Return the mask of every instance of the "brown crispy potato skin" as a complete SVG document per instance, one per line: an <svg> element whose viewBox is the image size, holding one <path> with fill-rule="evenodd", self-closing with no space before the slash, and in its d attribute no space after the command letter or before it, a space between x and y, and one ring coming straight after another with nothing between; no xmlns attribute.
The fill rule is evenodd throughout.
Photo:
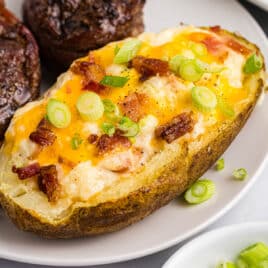
<svg viewBox="0 0 268 268"><path fill-rule="evenodd" d="M94 235L116 231L140 220L166 204L182 193L209 168L223 153L228 147L244 125L253 110L256 103L262 91L263 85L262 79L260 79L258 89L256 90L254 100L238 115L232 123L223 125L211 133L206 135L205 141L197 153L192 154L189 150L188 145L184 144L177 158L165 168L165 172L156 180L151 184L145 186L131 193L127 196L111 202L102 203L95 207L90 207L78 208L73 211L72 215L63 222L55 225L44 222L19 206L0 191L0 202L8 215L11 219L21 230L34 232L46 238L71 238L83 236ZM245 41L239 37L240 40Z"/></svg>

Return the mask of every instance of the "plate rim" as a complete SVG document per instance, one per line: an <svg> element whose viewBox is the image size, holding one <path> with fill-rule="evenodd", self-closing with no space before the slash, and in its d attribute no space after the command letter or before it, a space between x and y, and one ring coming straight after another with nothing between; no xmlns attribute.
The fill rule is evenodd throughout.
<svg viewBox="0 0 268 268"><path fill-rule="evenodd" d="M188 242L172 254L167 261L163 264L162 268L170 268L174 267L172 266L175 261L183 252L188 250L188 248L189 248L197 243L198 243L206 238L207 239L217 236L223 233L236 232L234 231L238 230L242 232L241 230L255 229L259 228L266 229L268 232L268 222L263 220L264 221L255 221L243 223L239 223L223 226L204 233L199 236Z"/></svg>
<svg viewBox="0 0 268 268"><path fill-rule="evenodd" d="M212 224L225 214L232 208L242 199L257 180L260 174L264 169L268 159L268 152L266 152L265 156L260 164L253 174L250 180L233 199L231 199L227 205L226 205L216 213L205 221L200 225L185 233L167 241L156 246L151 247L146 250L135 251L134 253L123 254L111 257L111 256L100 259L90 259L84 258L81 260L75 259L70 259L66 260L62 259L54 259L56 258L49 259L47 255L45 259L30 255L24 256L16 254L13 254L13 252L3 253L0 250L0 258L7 260L23 263L40 265L61 267L64 266L69 267L74 266L78 267L92 265L101 265L117 263L128 261L151 255L158 252L162 251L190 238L199 233L210 225ZM244 15L251 23L255 28L257 33L263 41L268 50L268 45L267 38L264 32L260 26L254 18L250 14L243 5L237 2L235 3L244 11ZM218 230L216 229L210 232Z"/></svg>

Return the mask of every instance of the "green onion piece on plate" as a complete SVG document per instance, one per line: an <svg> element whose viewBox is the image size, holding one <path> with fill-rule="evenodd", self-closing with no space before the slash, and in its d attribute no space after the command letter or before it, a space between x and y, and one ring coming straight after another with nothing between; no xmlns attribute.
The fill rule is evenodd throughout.
<svg viewBox="0 0 268 268"><path fill-rule="evenodd" d="M247 175L248 175L246 169L242 168L241 168L234 170L232 174L233 174L233 177L237 180L242 180L246 179Z"/></svg>
<svg viewBox="0 0 268 268"><path fill-rule="evenodd" d="M110 123L104 122L101 126L102 129L104 133L108 135L108 136L112 136L115 132L115 127L114 125Z"/></svg>
<svg viewBox="0 0 268 268"><path fill-rule="evenodd" d="M114 87L122 87L126 84L129 79L128 77L112 76L107 76L109 75L105 76L104 77L100 82L100 84L107 86Z"/></svg>
<svg viewBox="0 0 268 268"><path fill-rule="evenodd" d="M223 170L225 166L225 162L223 158L220 158L216 163L216 170L219 171Z"/></svg>
<svg viewBox="0 0 268 268"><path fill-rule="evenodd" d="M179 69L182 62L183 61L186 59L184 56L180 55L175 55L177 56L172 57L169 62L169 68L174 72L177 74L179 74Z"/></svg>
<svg viewBox="0 0 268 268"><path fill-rule="evenodd" d="M123 135L127 137L134 137L138 134L139 130L139 125L130 119L131 118L126 117L122 117L118 124L118 129L124 132L124 134Z"/></svg>
<svg viewBox="0 0 268 268"><path fill-rule="evenodd" d="M243 70L245 74L253 74L261 70L262 66L263 66L263 62L261 57L256 55L257 54L252 54L247 60L244 66L244 68Z"/></svg>
<svg viewBox="0 0 268 268"><path fill-rule="evenodd" d="M83 140L80 136L79 134L76 134L72 137L71 142L71 147L73 150L77 150L81 144L82 144Z"/></svg>
<svg viewBox="0 0 268 268"><path fill-rule="evenodd" d="M47 114L46 113L47 118L51 124L57 128L64 128L68 127L71 122L71 113L69 107L64 103L55 99L50 99L48 102L46 110Z"/></svg>
<svg viewBox="0 0 268 268"><path fill-rule="evenodd" d="M236 265L234 263L230 262L225 262L220 264L216 267L219 268L236 268Z"/></svg>
<svg viewBox="0 0 268 268"><path fill-rule="evenodd" d="M194 53L195 55L199 57L206 56L207 54L207 48L204 44L200 43L191 42L190 44L190 48Z"/></svg>
<svg viewBox="0 0 268 268"><path fill-rule="evenodd" d="M184 59L180 64L179 71L180 77L187 81L195 82L199 80L200 80L204 73L203 69L202 69L196 60L192 59Z"/></svg>
<svg viewBox="0 0 268 268"><path fill-rule="evenodd" d="M258 268L268 268L268 259L266 260L264 260L260 262Z"/></svg>
<svg viewBox="0 0 268 268"><path fill-rule="evenodd" d="M248 265L243 259L239 258L238 258L236 262L236 267L239 268L250 268Z"/></svg>
<svg viewBox="0 0 268 268"><path fill-rule="evenodd" d="M268 248L264 243L260 242L250 246L242 251L239 256L239 258L243 260L247 264L249 268L254 267L256 267L257 268L260 263L268 258Z"/></svg>
<svg viewBox="0 0 268 268"><path fill-rule="evenodd" d="M128 62L136 56L140 48L142 43L140 40L136 39L131 39L127 41L126 41L116 54L114 58L114 63L119 64L126 63Z"/></svg>
<svg viewBox="0 0 268 268"><path fill-rule="evenodd" d="M206 201L212 197L214 195L215 191L215 184L211 180L205 179L201 179L203 180L199 180L192 185L185 193L184 197L187 202L191 204L199 204Z"/></svg>
<svg viewBox="0 0 268 268"><path fill-rule="evenodd" d="M109 99L103 99L103 102L102 100L104 107L104 113L107 119L111 120L111 121L115 122L119 120L120 112L118 106L115 104Z"/></svg>
<svg viewBox="0 0 268 268"><path fill-rule="evenodd" d="M80 95L77 101L76 106L77 109L83 119L86 120L94 121L99 119L103 116L104 110L104 106L100 97L96 93L92 92L87 92Z"/></svg>
<svg viewBox="0 0 268 268"><path fill-rule="evenodd" d="M192 88L192 100L194 105L200 110L204 112L207 112L213 110L217 105L217 98L214 92L208 88L203 86L197 86Z"/></svg>

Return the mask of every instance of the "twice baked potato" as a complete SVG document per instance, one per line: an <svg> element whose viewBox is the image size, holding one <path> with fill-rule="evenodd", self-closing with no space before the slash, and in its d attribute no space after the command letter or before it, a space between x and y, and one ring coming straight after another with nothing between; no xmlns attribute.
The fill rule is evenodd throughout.
<svg viewBox="0 0 268 268"><path fill-rule="evenodd" d="M5 141L1 149L0 164L0 201L7 214L20 229L33 232L48 238L67 238L105 233L115 231L140 220L173 199L184 191L207 170L229 145L243 126L252 111L263 88L264 65L261 53L255 45L240 37L218 27L202 28L185 26L167 30L159 34L145 33L136 38L112 43L98 50L91 52L87 57L76 60L68 71L59 77L57 83L46 93L42 99L28 104L23 108L17 111L5 136Z"/></svg>

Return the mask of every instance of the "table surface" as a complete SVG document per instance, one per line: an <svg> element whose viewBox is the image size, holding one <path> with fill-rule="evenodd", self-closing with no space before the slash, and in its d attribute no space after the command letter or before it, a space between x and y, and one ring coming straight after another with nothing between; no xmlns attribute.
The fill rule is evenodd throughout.
<svg viewBox="0 0 268 268"><path fill-rule="evenodd" d="M268 164L255 184L246 196L246 197L241 200L239 204L234 207L231 211L221 218L215 223L205 230L203 232L227 225L244 222L255 221L264 221L268 220L268 214L265 212L268 211L268 202L266 202L266 198L268 185ZM172 254L184 244L185 242L156 254L135 260L116 264L98 266L98 268L132 268L136 267L143 268L160 268ZM266 12L244 1L239 1L256 19L268 36L268 17ZM48 266L43 266L31 265L13 262L12 261L0 260L0 268L45 268Z"/></svg>

